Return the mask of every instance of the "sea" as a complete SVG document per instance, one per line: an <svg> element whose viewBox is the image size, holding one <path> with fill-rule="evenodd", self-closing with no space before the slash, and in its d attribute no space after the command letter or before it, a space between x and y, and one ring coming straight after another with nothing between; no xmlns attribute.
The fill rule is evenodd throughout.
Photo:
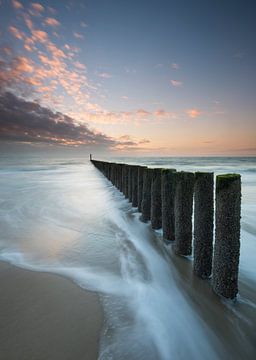
<svg viewBox="0 0 256 360"><path fill-rule="evenodd" d="M68 278L82 288L98 293L104 312L104 324L101 332L99 360L179 360L256 359L256 157L250 157L101 157L102 160L189 171L208 171L220 174L237 172L242 175L241 249L239 275L239 293L235 301L221 299L212 292L210 280L202 280L193 275L193 257L180 257L175 255L171 244L162 242L161 231L153 231L149 223L145 224L140 221L138 211L88 160L87 156L61 157L17 154L1 154L0 162L0 259L16 266L35 271L55 273Z"/></svg>

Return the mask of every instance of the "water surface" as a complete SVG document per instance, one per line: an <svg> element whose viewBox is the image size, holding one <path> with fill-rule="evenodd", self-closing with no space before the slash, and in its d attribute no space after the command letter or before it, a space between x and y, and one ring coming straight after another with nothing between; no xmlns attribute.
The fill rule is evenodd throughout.
<svg viewBox="0 0 256 360"><path fill-rule="evenodd" d="M47 159L42 157L2 156L0 160L0 259L33 270L57 273L69 278L84 288L99 292L105 315L105 323L101 338L100 359L138 359L143 360L168 359L254 359L256 355L256 314L256 263L255 259L256 249L256 158L118 158L109 160L145 165L153 167L168 167L188 171L212 171L216 173L237 172L242 173L242 221L240 275L239 284L240 292L236 303L221 300L211 292L210 281L201 280L193 276L191 258L179 258L173 254L172 247L163 244L159 232L152 231L149 224L141 223L137 212L98 170L84 158L62 159Z"/></svg>

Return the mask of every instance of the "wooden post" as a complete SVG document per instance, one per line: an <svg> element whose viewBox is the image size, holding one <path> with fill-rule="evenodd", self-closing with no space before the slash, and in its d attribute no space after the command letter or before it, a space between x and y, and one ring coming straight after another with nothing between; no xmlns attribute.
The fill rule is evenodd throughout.
<svg viewBox="0 0 256 360"><path fill-rule="evenodd" d="M215 222L216 220L215 235L214 255L213 264L213 277L212 282L213 290L219 295L232 299L236 297L238 290L238 273L240 249L240 227L241 205L241 176L238 174L228 174L224 175L220 175L216 177L216 213Z"/></svg>
<svg viewBox="0 0 256 360"><path fill-rule="evenodd" d="M152 173L152 169L146 168L143 173L143 191L141 207L141 214L142 212L141 218L140 216L141 221L146 222L150 220L151 206L151 187Z"/></svg>
<svg viewBox="0 0 256 360"><path fill-rule="evenodd" d="M175 188L176 176L175 178L176 170L174 169L163 169L162 172L162 219L163 239L171 241L175 240L175 217L174 210L175 192Z"/></svg>
<svg viewBox="0 0 256 360"><path fill-rule="evenodd" d="M213 226L214 204L214 199L213 194L214 184L213 173L195 172L195 179L194 202L194 261L193 266L195 274L202 278L206 278L210 277L212 268L213 238Z"/></svg>
<svg viewBox="0 0 256 360"><path fill-rule="evenodd" d="M162 226L162 213L161 192L161 173L162 169L152 169L152 173L151 192L151 223L152 229L160 229Z"/></svg>
<svg viewBox="0 0 256 360"><path fill-rule="evenodd" d="M192 251L192 223L193 201L194 175L193 173L187 172L176 172L176 179L175 206L175 252L179 255L191 255Z"/></svg>

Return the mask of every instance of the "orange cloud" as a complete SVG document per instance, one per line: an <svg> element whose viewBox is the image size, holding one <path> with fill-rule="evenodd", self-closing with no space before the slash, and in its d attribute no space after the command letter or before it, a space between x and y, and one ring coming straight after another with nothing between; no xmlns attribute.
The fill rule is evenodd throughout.
<svg viewBox="0 0 256 360"><path fill-rule="evenodd" d="M34 66L32 60L29 59L23 56L20 56L15 58L15 65L16 63L15 69L20 73L24 72L31 73L34 71Z"/></svg>
<svg viewBox="0 0 256 360"><path fill-rule="evenodd" d="M9 29L9 31L15 38L19 40L23 40L25 37L24 33L20 31L20 30L13 26L9 26L8 31Z"/></svg>
<svg viewBox="0 0 256 360"><path fill-rule="evenodd" d="M13 0L12 0L12 4L15 9L22 9L23 7L23 6L19 1Z"/></svg>
<svg viewBox="0 0 256 360"><path fill-rule="evenodd" d="M45 43L48 39L48 35L45 31L39 30L32 30L32 35L34 40L39 41L41 43Z"/></svg>
<svg viewBox="0 0 256 360"><path fill-rule="evenodd" d="M140 117L145 117L151 115L151 113L143 109L139 109L136 111L136 115Z"/></svg>
<svg viewBox="0 0 256 360"><path fill-rule="evenodd" d="M49 17L45 19L44 23L50 26L51 26L55 27L60 25L60 22L54 18Z"/></svg>
<svg viewBox="0 0 256 360"><path fill-rule="evenodd" d="M44 7L39 3L32 3L31 6L35 11L39 12L43 12L44 11Z"/></svg>
<svg viewBox="0 0 256 360"><path fill-rule="evenodd" d="M195 108L190 108L192 109L189 109L186 111L187 115L191 118L198 118L196 117L200 116L201 112L200 110Z"/></svg>
<svg viewBox="0 0 256 360"><path fill-rule="evenodd" d="M181 87L183 84L183 82L176 80L172 80L170 81L173 86L176 87Z"/></svg>
<svg viewBox="0 0 256 360"><path fill-rule="evenodd" d="M85 70L86 68L86 66L78 61L75 61L74 64L75 67L81 70Z"/></svg>

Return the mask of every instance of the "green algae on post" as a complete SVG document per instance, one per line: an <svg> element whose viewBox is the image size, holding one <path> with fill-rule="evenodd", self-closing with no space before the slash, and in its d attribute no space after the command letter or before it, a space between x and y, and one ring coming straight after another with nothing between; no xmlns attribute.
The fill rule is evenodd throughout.
<svg viewBox="0 0 256 360"><path fill-rule="evenodd" d="M215 228L215 241L214 250L212 286L215 293L224 297L232 299L236 297L238 290L238 273L240 250L240 228L241 206L241 176L238 174L225 174L216 177L216 205Z"/></svg>

